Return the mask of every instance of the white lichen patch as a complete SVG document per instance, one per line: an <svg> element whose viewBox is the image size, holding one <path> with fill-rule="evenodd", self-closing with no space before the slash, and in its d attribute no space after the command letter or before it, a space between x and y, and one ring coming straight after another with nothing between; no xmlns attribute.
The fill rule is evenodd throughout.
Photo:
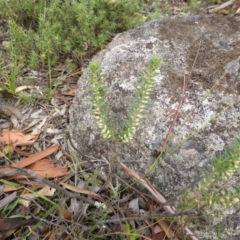
<svg viewBox="0 0 240 240"><path fill-rule="evenodd" d="M189 103L190 104L186 103L187 102L189 102L185 100L185 103L182 107L181 109L183 112L187 112L188 113L196 108L195 107L194 105Z"/></svg>
<svg viewBox="0 0 240 240"><path fill-rule="evenodd" d="M153 79L155 80L156 84L159 84L157 85L161 84L164 78L164 75L160 74L160 73L160 71L156 72L159 73L159 74L154 77Z"/></svg>
<svg viewBox="0 0 240 240"><path fill-rule="evenodd" d="M137 82L137 78L134 76L132 75L128 78L130 79L125 79L119 83L119 85L123 90L128 91L134 91L135 89L135 85L134 87L136 80Z"/></svg>
<svg viewBox="0 0 240 240"><path fill-rule="evenodd" d="M217 134L213 133L209 135L209 141L207 145L208 149L211 150L218 151L222 151L224 148L225 144L224 142Z"/></svg>

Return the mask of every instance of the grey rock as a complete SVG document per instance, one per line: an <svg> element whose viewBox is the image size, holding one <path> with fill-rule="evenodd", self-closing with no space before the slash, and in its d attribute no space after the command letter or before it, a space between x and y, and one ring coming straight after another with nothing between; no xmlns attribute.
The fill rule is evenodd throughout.
<svg viewBox="0 0 240 240"><path fill-rule="evenodd" d="M136 171L146 173L154 161L154 151L161 150L181 98L184 75L186 79L186 86L184 100L180 113L161 163L155 171L148 178L167 199L175 196L184 188L202 176L210 165L213 158L224 154L224 146L231 144L240 128L240 24L239 18L218 16L210 17L192 16L194 17L171 17L149 22L138 28L117 35L107 47L94 56L93 60L102 63L102 73L105 77L105 83L109 90L106 101L111 104L111 112L109 118L116 129L121 128L122 123L127 117L127 108L132 101L135 90L135 84L139 79L148 61L151 56L159 56L162 61L156 81L156 86L149 105L146 109L144 117L134 139L128 144L119 143L119 152L121 160ZM103 139L96 124L95 117L92 112L91 95L89 91L90 86L88 81L91 76L87 68L78 83L76 95L70 110L70 125L72 137L81 151L86 155L100 159L104 157L110 160L114 152L114 142ZM240 230L239 226L225 222L221 239L230 239L228 233L237 236ZM222 220L213 222L212 234L204 234L199 230L200 239L218 239L215 228ZM240 181L239 174L235 174L231 181L232 185L239 185ZM223 218L234 213L236 208L226 210Z"/></svg>

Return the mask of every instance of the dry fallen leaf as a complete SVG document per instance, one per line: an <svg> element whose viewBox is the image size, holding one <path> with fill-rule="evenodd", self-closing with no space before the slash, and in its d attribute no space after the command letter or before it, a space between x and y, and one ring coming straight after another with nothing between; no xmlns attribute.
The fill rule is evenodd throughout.
<svg viewBox="0 0 240 240"><path fill-rule="evenodd" d="M168 238L175 240L179 240L179 238L177 238L175 234L172 230L168 223L167 222L163 220L159 220L157 223L159 224L161 228L165 233Z"/></svg>
<svg viewBox="0 0 240 240"><path fill-rule="evenodd" d="M71 105L71 104L66 97L62 96L61 95L61 99L69 108Z"/></svg>
<svg viewBox="0 0 240 240"><path fill-rule="evenodd" d="M15 191L25 188L23 186L21 187L8 187L4 188L3 192L5 193L10 192L14 192L12 191L17 192Z"/></svg>
<svg viewBox="0 0 240 240"><path fill-rule="evenodd" d="M36 199L39 196L37 195L49 196L53 196L56 190L57 189L51 188L48 186L44 186L41 190L37 192L37 194L30 193L24 194L22 194L20 200L19 198L19 203L26 207L30 207L29 206L32 200Z"/></svg>
<svg viewBox="0 0 240 240"><path fill-rule="evenodd" d="M74 96L76 91L76 89L72 89L67 92L62 93L62 95L69 96Z"/></svg>
<svg viewBox="0 0 240 240"><path fill-rule="evenodd" d="M34 86L26 85L24 86L20 86L16 88L16 93L20 92L24 90L30 89L34 89Z"/></svg>
<svg viewBox="0 0 240 240"><path fill-rule="evenodd" d="M71 172L69 172L67 167L59 167L54 165L50 160L46 159L43 159L25 168L28 170L32 171L36 174L45 178L52 178L61 177L69 174ZM15 179L24 179L27 177L24 175L19 175L15 176L9 177L6 179L10 180ZM30 178L28 175L28 179Z"/></svg>
<svg viewBox="0 0 240 240"><path fill-rule="evenodd" d="M38 136L39 135L28 134L24 134L20 131L14 130L10 130L12 131L3 131L0 135L0 142L4 143L4 144L16 146L30 145L32 144L37 140Z"/></svg>
<svg viewBox="0 0 240 240"><path fill-rule="evenodd" d="M73 214L71 214L73 213L65 209L59 209L58 211L59 213L63 218L68 220L71 219Z"/></svg>
<svg viewBox="0 0 240 240"><path fill-rule="evenodd" d="M72 185L66 183L60 182L61 185L67 189L68 189L74 192L85 194L91 196L93 196L97 198L102 200L101 196L94 192L92 192L88 190L79 188Z"/></svg>
<svg viewBox="0 0 240 240"><path fill-rule="evenodd" d="M9 237L17 230L15 229L11 230L7 230L3 231L5 230L1 231L0 240L4 240L9 238L7 237Z"/></svg>
<svg viewBox="0 0 240 240"><path fill-rule="evenodd" d="M50 236L49 239L50 240L55 240L56 238L55 237L56 235L54 231L53 231Z"/></svg>
<svg viewBox="0 0 240 240"><path fill-rule="evenodd" d="M26 167L46 157L50 155L54 152L60 147L56 145L55 146L51 146L45 150L39 153L37 153L33 154L28 157L13 164L12 165L13 167L22 168ZM6 167L8 168L0 168L0 172L14 171L14 169L12 168Z"/></svg>
<svg viewBox="0 0 240 240"><path fill-rule="evenodd" d="M23 226L30 223L31 221L32 223L32 219L16 218L2 218L4 219L0 219L0 231L3 231L17 228L21 226Z"/></svg>

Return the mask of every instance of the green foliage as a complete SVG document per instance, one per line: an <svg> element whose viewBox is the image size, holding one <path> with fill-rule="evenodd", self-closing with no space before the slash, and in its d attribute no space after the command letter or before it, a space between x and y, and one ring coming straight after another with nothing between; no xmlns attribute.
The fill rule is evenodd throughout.
<svg viewBox="0 0 240 240"><path fill-rule="evenodd" d="M135 240L139 239L139 235L137 231L137 230L131 228L130 224L126 223L124 226L125 227L126 235L129 237L127 238L131 240Z"/></svg>
<svg viewBox="0 0 240 240"><path fill-rule="evenodd" d="M182 194L181 198L181 202L178 209L197 209L201 208L205 206L213 208L219 206L225 207L229 207L235 204L239 204L240 200L240 186L232 186L229 188L224 187L230 179L234 173L239 169L240 157L240 139L236 137L234 145L230 148L225 148L225 156L213 159L212 167L210 171L200 182L197 188L193 191L192 189Z"/></svg>
<svg viewBox="0 0 240 240"><path fill-rule="evenodd" d="M147 10L148 8L147 20L157 19L162 17L163 15L167 15L171 10L170 5L166 3L165 5L162 1L163 0L147 0Z"/></svg>
<svg viewBox="0 0 240 240"><path fill-rule="evenodd" d="M18 96L19 100L20 98L21 103L28 104L32 104L37 100L35 98L25 93L19 93Z"/></svg>
<svg viewBox="0 0 240 240"><path fill-rule="evenodd" d="M190 11L194 11L193 12L197 10L200 5L200 1L196 0L189 0L188 3L189 1L189 5Z"/></svg>
<svg viewBox="0 0 240 240"><path fill-rule="evenodd" d="M1 88L7 91L12 94L14 94L16 93L17 83L17 79L19 75L20 71L20 67L18 64L17 60L13 59L13 60L9 65L5 66L3 61L1 61L0 66L0 68Z"/></svg>
<svg viewBox="0 0 240 240"><path fill-rule="evenodd" d="M31 66L37 66L38 62L46 63L50 58L51 64L55 63L62 56L69 54L75 54L82 57L89 50L93 51L102 47L109 38L112 32L118 32L133 28L143 23L144 19L141 11L145 5L143 0L117 0L113 1L107 0L83 0L79 1L61 0L50 0L52 1L43 0L37 1L29 0L23 1L14 0L10 1L0 1L0 17L9 19L10 45L8 49L21 59L22 62Z"/></svg>
<svg viewBox="0 0 240 240"><path fill-rule="evenodd" d="M108 115L109 107L105 102L107 90L104 84L102 77L100 74L100 64L96 63L93 62L90 66L92 77L90 81L91 83L92 100L93 106L93 111L96 117L98 125L104 138L108 139L113 138L115 134L108 120Z"/></svg>
<svg viewBox="0 0 240 240"><path fill-rule="evenodd" d="M93 111L97 119L97 123L104 138L109 139L115 139L119 140L123 142L129 142L133 138L138 127L140 121L143 116L143 112L145 108L149 101L149 98L155 85L154 77L156 76L156 70L158 69L160 62L159 58L153 56L149 61L149 63L145 71L141 81L137 87L138 90L136 95L134 97L134 104L128 112L129 117L128 121L124 123L123 129L119 132L115 132L111 126L108 116L110 108L108 104L105 102L107 90L104 84L102 77L100 73L100 65L97 63L91 63L90 67L92 75L90 80L92 97Z"/></svg>
<svg viewBox="0 0 240 240"><path fill-rule="evenodd" d="M135 102L135 104L128 112L129 116L129 120L128 121L125 125L123 130L119 135L120 138L122 142L127 142L131 140L135 134L136 131L139 125L140 120L143 116L143 112L149 101L149 98L152 92L155 85L155 82L154 77L157 75L156 72L160 64L160 59L156 57L152 57L154 58L151 58L147 67L144 75L141 82L140 83L137 87L138 91L134 98Z"/></svg>

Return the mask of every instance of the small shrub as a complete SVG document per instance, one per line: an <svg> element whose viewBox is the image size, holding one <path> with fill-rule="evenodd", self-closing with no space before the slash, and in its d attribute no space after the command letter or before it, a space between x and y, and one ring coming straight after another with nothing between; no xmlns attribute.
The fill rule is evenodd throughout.
<svg viewBox="0 0 240 240"><path fill-rule="evenodd" d="M93 51L102 47L111 36L111 32L117 32L136 27L144 22L144 18L142 14L142 10L145 5L143 0L134 0L130 1L126 0L91 0L93 1L85 0L78 1L62 0L53 0L49 1L45 0L35 1L29 0L23 1L14 0L10 1L0 1L0 17L9 19L10 44L9 49L22 59L23 63L35 66L40 63L45 63L50 59L52 64L67 54L74 54L80 57L86 54L86 52Z"/></svg>
<svg viewBox="0 0 240 240"><path fill-rule="evenodd" d="M213 159L211 168L209 172L203 178L198 184L198 187L194 186L194 190L192 189L188 190L182 195L180 203L180 208L185 209L193 208L197 210L204 207L209 207L213 209L219 206L226 207L230 207L235 204L239 204L240 200L240 186L233 186L226 188L227 183L231 178L235 172L239 169L240 157L240 139L236 137L235 142L231 148L225 148L225 156Z"/></svg>
<svg viewBox="0 0 240 240"><path fill-rule="evenodd" d="M105 102L107 90L104 84L102 76L100 74L100 65L97 63L91 63L90 67L92 74L91 85L92 99L93 107L93 111L96 117L97 123L104 138L109 139L114 139L118 140L122 142L129 142L133 138L138 127L141 119L143 115L144 110L149 101L150 93L151 95L154 85L155 87L155 82L154 78L157 74L156 72L159 66L160 62L159 58L153 56L149 61L148 65L144 73L142 80L136 88L138 91L134 98L134 105L128 111L129 118L127 122L125 122L120 132L114 132L113 127L111 127L111 123L109 122L108 115L110 108Z"/></svg>

